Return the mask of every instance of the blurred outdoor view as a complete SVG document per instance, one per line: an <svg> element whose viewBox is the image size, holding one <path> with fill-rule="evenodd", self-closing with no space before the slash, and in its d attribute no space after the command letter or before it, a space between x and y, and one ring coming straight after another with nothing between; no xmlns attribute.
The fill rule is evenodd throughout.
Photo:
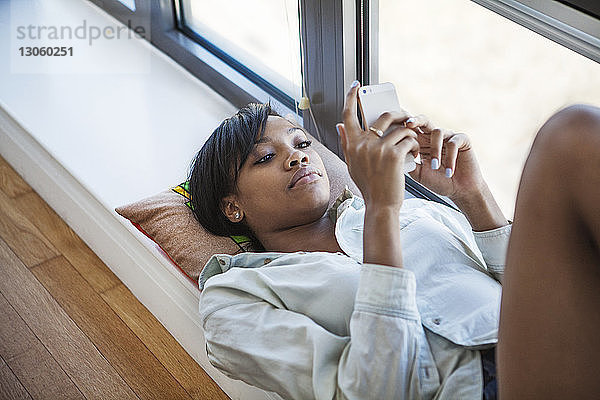
<svg viewBox="0 0 600 400"><path fill-rule="evenodd" d="M394 82L401 105L411 113L427 115L438 126L469 134L486 179L507 217L512 218L521 171L535 134L545 120L562 107L575 103L587 103L600 106L600 65L468 0L380 0L380 47L379 68L380 82Z"/></svg>

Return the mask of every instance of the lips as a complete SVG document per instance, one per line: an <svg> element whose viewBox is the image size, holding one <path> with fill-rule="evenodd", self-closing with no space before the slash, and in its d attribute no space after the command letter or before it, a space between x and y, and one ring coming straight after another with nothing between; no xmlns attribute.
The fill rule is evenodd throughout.
<svg viewBox="0 0 600 400"><path fill-rule="evenodd" d="M305 179L308 181L311 175L318 175L320 178L322 175L319 170L315 168L308 166L310 167L303 167L297 170L292 177L288 186L290 189L294 187L298 181L305 177L309 177L309 178Z"/></svg>

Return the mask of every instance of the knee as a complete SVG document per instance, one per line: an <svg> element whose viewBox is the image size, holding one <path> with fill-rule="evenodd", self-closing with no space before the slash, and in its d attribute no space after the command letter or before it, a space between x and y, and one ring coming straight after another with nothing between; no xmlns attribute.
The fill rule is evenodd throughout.
<svg viewBox="0 0 600 400"><path fill-rule="evenodd" d="M595 129L595 134L599 136L600 132L598 130L600 127L600 108L591 105L579 104L575 104L560 110L551 117L548 122L552 122L555 124L560 125L567 130L570 126L575 130L591 130Z"/></svg>
<svg viewBox="0 0 600 400"><path fill-rule="evenodd" d="M542 151L548 157L581 157L584 153L591 152L595 157L600 156L600 108L588 105L583 105L579 104L570 106L559 111L552 116L542 127L538 133L533 144L532 151Z"/></svg>

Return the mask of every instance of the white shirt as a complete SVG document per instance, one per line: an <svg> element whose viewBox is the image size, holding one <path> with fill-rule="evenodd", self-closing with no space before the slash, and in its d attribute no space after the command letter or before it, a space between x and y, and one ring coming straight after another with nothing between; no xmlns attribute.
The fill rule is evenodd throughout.
<svg viewBox="0 0 600 400"><path fill-rule="evenodd" d="M216 254L208 262L200 276L201 294L200 307L210 362L227 375L290 399L482 399L482 375L479 349L490 347L496 343L501 289L498 279L502 276L510 225L490 231L474 233L463 215L445 206L419 199L405 199L401 212L401 242L404 268L362 263L362 230L364 219L364 201L353 195L337 206L336 239L346 254L321 252L274 253L244 253L233 256Z"/></svg>

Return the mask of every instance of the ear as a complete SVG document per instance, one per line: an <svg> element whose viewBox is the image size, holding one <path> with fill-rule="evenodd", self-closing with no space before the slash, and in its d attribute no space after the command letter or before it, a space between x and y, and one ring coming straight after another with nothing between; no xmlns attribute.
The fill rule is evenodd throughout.
<svg viewBox="0 0 600 400"><path fill-rule="evenodd" d="M240 222L244 218L244 214L239 205L235 196L233 195L229 195L225 197L221 200L220 207L223 213L231 222L236 223Z"/></svg>

